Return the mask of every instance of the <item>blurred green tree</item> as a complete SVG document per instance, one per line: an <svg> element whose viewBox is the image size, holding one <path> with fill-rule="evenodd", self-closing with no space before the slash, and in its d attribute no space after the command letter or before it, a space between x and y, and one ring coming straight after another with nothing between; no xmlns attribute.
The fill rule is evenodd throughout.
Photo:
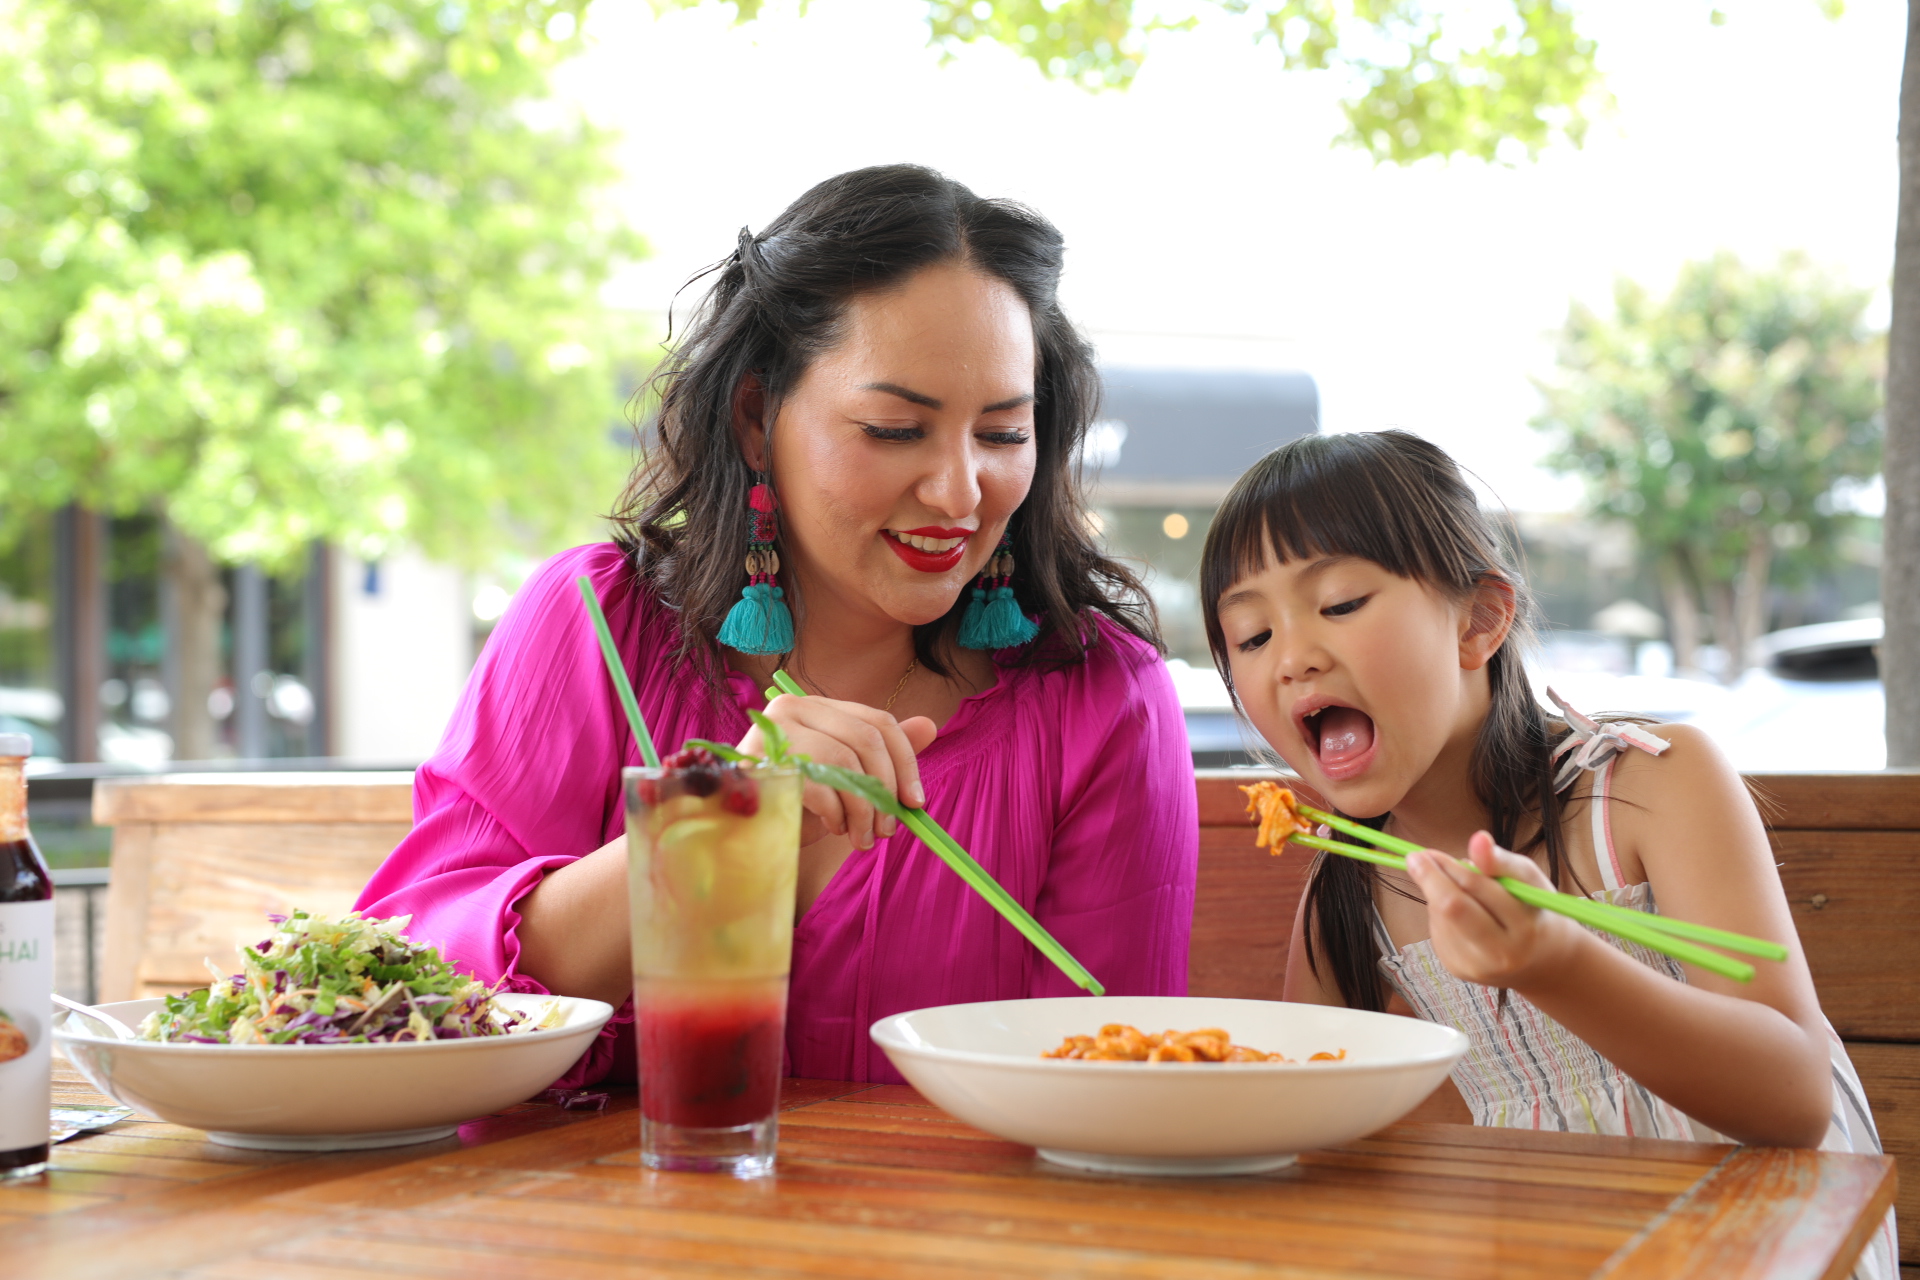
<svg viewBox="0 0 1920 1280"><path fill-rule="evenodd" d="M1550 465L1585 480L1590 515L1627 524L1661 577L1677 667L1694 670L1704 617L1729 658L1728 680L1745 667L1749 644L1766 629L1767 587L1774 580L1792 581L1831 564L1853 514L1835 502L1835 485L1876 475L1881 465L1881 386L1886 342L1864 320L1870 293L1839 284L1796 255L1767 271L1752 271L1728 254L1684 266L1670 295L1659 299L1631 281L1618 283L1610 318L1576 304L1560 336L1560 375L1541 384L1548 410L1534 422L1555 442Z"/></svg>
<svg viewBox="0 0 1920 1280"><path fill-rule="evenodd" d="M1191 28L1202 21L1239 20L1257 38L1276 45L1283 69L1334 71L1357 88L1342 103L1349 125L1341 140L1393 164L1452 154L1506 163L1531 158L1556 141L1581 144L1591 114L1608 103L1594 59L1595 43L1579 31L1568 0L1502 0L1444 11L1427 0L1195 0L1184 17L1169 21L1147 0L926 0L932 43L945 50L988 39L1007 46L1052 78L1067 79L1089 89L1125 88L1140 68L1146 35L1154 30ZM766 0L731 0L742 23L758 17ZM698 7L705 0L652 0L657 10Z"/></svg>
<svg viewBox="0 0 1920 1280"><path fill-rule="evenodd" d="M643 248L599 198L615 172L607 135L554 103L547 72L577 47L581 0L0 0L0 458L0 520L76 502L101 511L163 513L175 535L167 569L183 609L180 755L203 755L211 726L197 717L213 678L221 601L215 561L287 566L316 538L372 559L403 542L464 562L515 536L546 543L605 504L626 462L608 439L614 364L639 347L596 297L613 263Z"/></svg>

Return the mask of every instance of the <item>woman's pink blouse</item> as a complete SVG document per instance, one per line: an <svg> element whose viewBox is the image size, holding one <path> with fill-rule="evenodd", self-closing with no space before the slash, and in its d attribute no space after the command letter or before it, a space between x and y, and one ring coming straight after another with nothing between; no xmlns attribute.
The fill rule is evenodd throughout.
<svg viewBox="0 0 1920 1280"><path fill-rule="evenodd" d="M692 672L669 659L678 635L673 613L642 589L617 547L603 543L566 551L548 562L523 586L484 649L437 752L415 774L415 827L367 884L356 906L372 916L411 915L411 937L440 945L461 966L517 992L546 990L518 969L517 902L547 874L606 844L624 831L619 768L640 763L574 582L585 573L601 601L651 731L664 753L690 737L737 742L749 727L743 708L765 705L752 680L731 676L732 702L716 701ZM964 701L919 761L932 815L1114 994L1184 995L1197 859L1196 795L1182 713L1165 667L1148 645L1107 625L1085 664L1054 672L1001 667L997 685ZM866 1034L871 1022L897 1012L949 1003L1077 994L1077 989L905 829L867 851L854 851L795 927L786 1064L793 1076L865 1082L901 1080ZM633 1010L630 1000L560 1085L634 1078Z"/></svg>

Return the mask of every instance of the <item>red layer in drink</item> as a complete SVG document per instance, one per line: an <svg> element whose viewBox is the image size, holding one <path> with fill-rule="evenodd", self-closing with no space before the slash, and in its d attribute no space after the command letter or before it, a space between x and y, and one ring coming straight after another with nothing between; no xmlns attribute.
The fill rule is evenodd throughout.
<svg viewBox="0 0 1920 1280"><path fill-rule="evenodd" d="M783 979L772 993L742 996L735 990L713 1001L692 1001L680 993L664 999L650 999L643 989L637 1009L642 1110L649 1120L696 1128L734 1127L766 1120L776 1109L783 1056L785 985Z"/></svg>

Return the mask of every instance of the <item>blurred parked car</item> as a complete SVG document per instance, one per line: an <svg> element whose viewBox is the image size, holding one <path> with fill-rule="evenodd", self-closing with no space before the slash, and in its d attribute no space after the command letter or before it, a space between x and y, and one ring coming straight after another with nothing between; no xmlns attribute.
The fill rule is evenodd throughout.
<svg viewBox="0 0 1920 1280"><path fill-rule="evenodd" d="M1739 770L1756 772L1878 770L1885 767L1884 700L1875 653L1883 631L1880 619L1868 618L1792 628L1764 635L1755 648L1756 664L1730 686L1711 679L1625 673L1590 659L1587 644L1548 645L1529 673L1542 702L1550 685L1573 706L1589 714L1624 713L1695 725L1710 735ZM1174 659L1167 664L1182 702L1196 766L1218 766L1252 762L1257 739L1235 717L1224 684L1215 672Z"/></svg>

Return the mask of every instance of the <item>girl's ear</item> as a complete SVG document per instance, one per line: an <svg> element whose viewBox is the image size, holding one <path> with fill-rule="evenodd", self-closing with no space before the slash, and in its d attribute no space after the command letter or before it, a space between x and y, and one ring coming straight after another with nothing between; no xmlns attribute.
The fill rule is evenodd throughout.
<svg viewBox="0 0 1920 1280"><path fill-rule="evenodd" d="M1475 587L1463 616L1459 644L1460 664L1463 670L1477 670L1485 666L1504 643L1516 620L1518 608L1517 595L1511 582L1498 573L1486 573Z"/></svg>
<svg viewBox="0 0 1920 1280"><path fill-rule="evenodd" d="M765 421L766 401L765 389L758 376L750 372L743 376L735 391L732 402L733 431L749 470L761 473L768 471L768 433L771 424Z"/></svg>

